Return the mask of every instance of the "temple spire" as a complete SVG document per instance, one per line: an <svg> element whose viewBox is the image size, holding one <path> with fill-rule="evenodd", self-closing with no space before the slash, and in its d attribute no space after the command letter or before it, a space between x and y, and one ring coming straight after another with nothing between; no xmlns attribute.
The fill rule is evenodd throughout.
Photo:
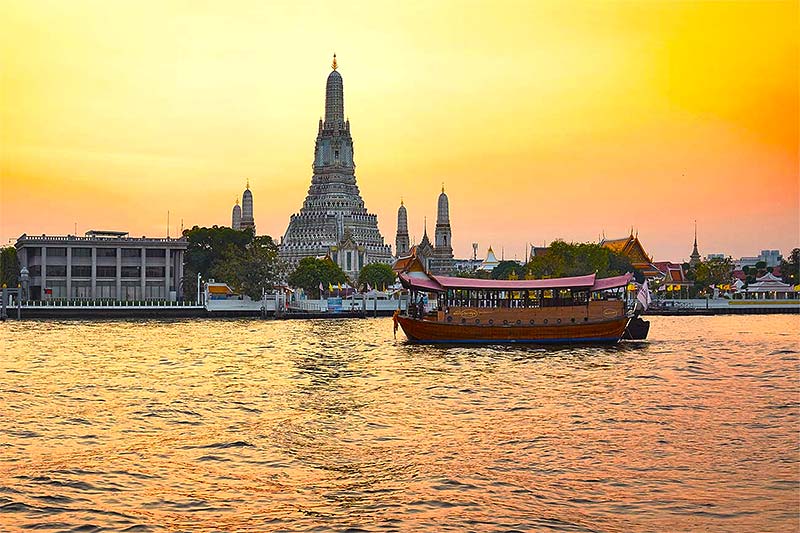
<svg viewBox="0 0 800 533"><path fill-rule="evenodd" d="M697 266L701 261L701 257L698 250L697 239L697 222L695 219L694 237L693 250L690 256L690 260L689 262L691 266Z"/></svg>
<svg viewBox="0 0 800 533"><path fill-rule="evenodd" d="M333 55L332 68L334 71L337 70L338 66L335 52Z"/></svg>

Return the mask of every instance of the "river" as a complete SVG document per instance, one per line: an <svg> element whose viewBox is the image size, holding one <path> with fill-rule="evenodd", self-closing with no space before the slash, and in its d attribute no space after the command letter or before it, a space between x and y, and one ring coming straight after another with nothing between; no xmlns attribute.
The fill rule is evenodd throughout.
<svg viewBox="0 0 800 533"><path fill-rule="evenodd" d="M651 340L608 347L445 347L406 344L400 331L394 341L390 318L330 321L190 320L164 321L7 321L0 328L0 530L161 532L166 531L709 531L798 531L800 491L800 317L788 315L651 318Z"/></svg>

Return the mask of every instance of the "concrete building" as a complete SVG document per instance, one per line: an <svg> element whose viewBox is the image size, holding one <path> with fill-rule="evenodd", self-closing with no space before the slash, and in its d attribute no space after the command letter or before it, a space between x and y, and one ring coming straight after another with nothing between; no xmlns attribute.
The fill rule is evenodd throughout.
<svg viewBox="0 0 800 533"><path fill-rule="evenodd" d="M120 301L153 300L168 300L175 301L182 292L184 253L187 247L186 239L131 237L125 232L92 230L86 233L84 237L72 236L31 236L24 234L17 239L16 246L20 268L27 268L30 277L27 298L31 300L54 299L107 299Z"/></svg>
<svg viewBox="0 0 800 533"><path fill-rule="evenodd" d="M354 156L354 147L349 120L345 119L343 101L343 83L335 57L326 84L325 117L319 121L313 161L313 174L308 192L300 212L292 215L288 226L279 246L280 257L291 266L296 265L302 258L328 256L341 267L351 280L355 280L362 267L371 263L392 263L391 247L385 243L377 225L377 216L368 212L356 182ZM243 206L243 222L247 212Z"/></svg>
<svg viewBox="0 0 800 533"><path fill-rule="evenodd" d="M747 266L754 266L761 261L765 262L767 267L773 267L781 265L783 258L779 250L762 250L758 256L746 256L734 261L735 269L740 270Z"/></svg>

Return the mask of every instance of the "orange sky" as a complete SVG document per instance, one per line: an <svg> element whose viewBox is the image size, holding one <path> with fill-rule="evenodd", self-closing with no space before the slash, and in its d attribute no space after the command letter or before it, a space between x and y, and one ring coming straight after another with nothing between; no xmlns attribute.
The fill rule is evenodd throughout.
<svg viewBox="0 0 800 533"><path fill-rule="evenodd" d="M694 218L698 220L700 253L756 254L763 248L789 249L800 244L798 169L798 2L737 1L357 2L335 7L329 2L62 2L0 0L0 238L4 244L24 232L64 234L91 229L125 229L136 235L164 235L168 209L175 235L181 225L229 225L232 203L250 178L258 232L280 237L308 191L317 121L322 112L331 52L337 52L355 144L358 182L369 211L377 213L384 238L393 245L399 199L405 197L412 233L419 240L426 214L432 232L437 193L444 180L449 194L456 256L471 255L471 241L521 257L525 243L624 236L633 224L655 259L685 259L690 254Z"/></svg>

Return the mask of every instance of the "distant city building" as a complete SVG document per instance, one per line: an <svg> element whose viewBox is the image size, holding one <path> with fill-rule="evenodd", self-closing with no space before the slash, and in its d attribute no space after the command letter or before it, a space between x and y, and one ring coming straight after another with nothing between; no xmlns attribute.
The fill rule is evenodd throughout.
<svg viewBox="0 0 800 533"><path fill-rule="evenodd" d="M242 214L242 210L237 196L235 204L232 211L232 223L231 227L235 230L241 230Z"/></svg>
<svg viewBox="0 0 800 533"><path fill-rule="evenodd" d="M326 81L325 119L319 121L315 149L311 183L307 196L299 213L293 214L279 247L280 256L293 267L304 257L328 256L343 269L351 279L355 279L363 266L370 263L392 263L391 247L386 245L377 225L377 216L368 212L356 183L353 140L351 136L349 120L345 119L343 101L343 81L334 55L332 70Z"/></svg>
<svg viewBox="0 0 800 533"><path fill-rule="evenodd" d="M131 238L127 232L93 230L86 233L84 237L74 236L31 236L24 234L17 239L16 246L20 267L27 269L30 277L27 297L32 300L53 299L107 299L120 301L153 300L176 300L182 289L184 252L187 248L186 238Z"/></svg>
<svg viewBox="0 0 800 533"><path fill-rule="evenodd" d="M739 259L734 261L735 269L740 270L747 266L754 266L759 262L765 262L767 267L771 267L780 266L783 258L779 250L762 250L758 256L746 257L742 257Z"/></svg>
<svg viewBox="0 0 800 533"><path fill-rule="evenodd" d="M719 253L711 253L713 254L708 254L706 257L706 261L722 259L726 258L725 254Z"/></svg>

